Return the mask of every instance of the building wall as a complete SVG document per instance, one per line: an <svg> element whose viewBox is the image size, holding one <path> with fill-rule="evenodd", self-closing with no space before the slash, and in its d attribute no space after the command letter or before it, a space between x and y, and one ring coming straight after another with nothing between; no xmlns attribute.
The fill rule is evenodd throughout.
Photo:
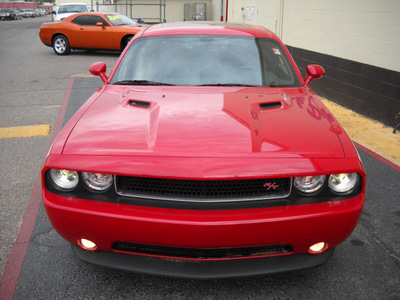
<svg viewBox="0 0 400 300"><path fill-rule="evenodd" d="M221 4L222 6L222 15L224 18L225 14L225 0L212 0L211 3L211 16L210 20L215 21L220 21L221 19Z"/></svg>
<svg viewBox="0 0 400 300"><path fill-rule="evenodd" d="M99 5L94 5L94 10L105 11L116 11L132 18L140 18L149 23L156 23L164 21L164 15L166 22L179 22L184 20L184 7L185 3L206 3L206 20L212 20L213 16L212 13L212 0L166 0L165 13L164 12L164 0L161 0L161 7L160 4L160 0L113 0L113 4L104 4L112 0L103 0L105 1L99 1ZM64 1L69 2L72 0L56 0L59 1ZM83 0L90 3L91 0ZM93 0L95 4L97 2Z"/></svg>
<svg viewBox="0 0 400 300"><path fill-rule="evenodd" d="M322 96L389 125L395 124L394 115L400 111L400 57L397 53L400 49L400 0L301 0L229 0L228 20L236 22L257 24L265 26L275 32L288 47L305 77L305 69L308 64L315 63L321 64L326 70L325 78L312 82L312 88Z"/></svg>
<svg viewBox="0 0 400 300"><path fill-rule="evenodd" d="M211 5L212 0L167 0L166 3L166 21L169 22L176 22L183 21L184 19L184 4L187 3L205 3L206 5L206 20L212 20Z"/></svg>

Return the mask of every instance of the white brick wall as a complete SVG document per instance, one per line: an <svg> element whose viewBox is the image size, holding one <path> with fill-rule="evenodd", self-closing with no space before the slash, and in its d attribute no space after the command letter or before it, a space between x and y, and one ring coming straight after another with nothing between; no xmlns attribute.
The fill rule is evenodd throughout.
<svg viewBox="0 0 400 300"><path fill-rule="evenodd" d="M255 9L254 21L252 23L262 25L270 29L279 35L285 44L296 47L339 57L400 72L400 0L229 0L229 7L228 20L243 23L248 23L245 17L247 5L254 5Z"/></svg>

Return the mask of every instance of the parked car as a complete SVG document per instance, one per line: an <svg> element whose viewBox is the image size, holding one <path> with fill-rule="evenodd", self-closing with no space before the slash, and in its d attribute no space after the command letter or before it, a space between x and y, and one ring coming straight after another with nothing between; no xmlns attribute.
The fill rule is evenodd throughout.
<svg viewBox="0 0 400 300"><path fill-rule="evenodd" d="M58 7L57 11L53 12L55 16L54 17L54 22L58 22L72 15L79 13L89 12L89 10L86 4L82 3L63 3Z"/></svg>
<svg viewBox="0 0 400 300"><path fill-rule="evenodd" d="M58 136L46 158L42 172L42 196L49 219L58 233L73 245L74 253L84 261L115 268L163 275L209 278L251 275L292 270L319 265L328 259L336 247L350 235L359 220L365 197L365 172L357 152L343 128L309 87L311 80L322 77L325 69L317 65L307 66L307 76L304 80L288 51L275 34L259 26L219 23L158 24L138 33L121 55L109 77L104 63L94 63L89 70L94 75L100 76L104 83L72 117Z"/></svg>
<svg viewBox="0 0 400 300"><path fill-rule="evenodd" d="M27 12L25 12L25 9L20 9L19 12L20 10L20 14L23 18L27 18L28 16L27 17Z"/></svg>
<svg viewBox="0 0 400 300"><path fill-rule="evenodd" d="M14 10L15 14L15 20L22 20L24 17L23 13L21 13L21 11L17 9Z"/></svg>
<svg viewBox="0 0 400 300"><path fill-rule="evenodd" d="M15 9L7 8L1 8L0 11L0 20L12 20L16 19L16 14L14 10Z"/></svg>
<svg viewBox="0 0 400 300"><path fill-rule="evenodd" d="M42 16L47 15L47 13L46 9L42 8L39 8L40 13Z"/></svg>
<svg viewBox="0 0 400 300"><path fill-rule="evenodd" d="M35 14L33 9L25 9L21 10L26 18L32 18L36 17L36 14Z"/></svg>
<svg viewBox="0 0 400 300"><path fill-rule="evenodd" d="M108 13L88 13L76 14L65 19L57 23L45 23L41 26L39 35L41 40L44 44L53 48L56 54L61 55L66 55L73 49L90 49L113 50L122 50L136 33L147 26L141 25L126 16L116 13Z"/></svg>
<svg viewBox="0 0 400 300"><path fill-rule="evenodd" d="M43 12L39 9L35 9L34 12L36 16L36 17L40 17L43 16Z"/></svg>

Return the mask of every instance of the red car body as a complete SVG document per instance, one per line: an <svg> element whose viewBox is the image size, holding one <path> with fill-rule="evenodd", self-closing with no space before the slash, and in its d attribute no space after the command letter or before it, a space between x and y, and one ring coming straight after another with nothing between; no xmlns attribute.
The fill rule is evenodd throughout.
<svg viewBox="0 0 400 300"><path fill-rule="evenodd" d="M166 275L211 278L260 274L290 270L318 265L327 260L335 247L344 241L356 226L364 204L365 174L361 161L351 141L339 123L307 85L311 79L321 77L324 71L318 66L310 66L305 83L288 51L272 32L257 26L237 26L221 24L155 25L137 34L128 48L133 47L138 40L152 37L198 35L251 37L268 39L278 43L290 62L299 83L296 87L145 85L117 85L112 82L130 49L125 49L108 79L105 73L105 65L97 63L91 67L91 72L102 77L105 83L80 109L71 119L59 135L47 157L42 171L43 181L43 199L49 219L59 234L72 244L76 254L85 261L122 269ZM76 191L62 191L55 189L49 174L51 169L76 171L81 180ZM82 172L110 174L115 178L112 187L103 193L89 192L89 188L82 186ZM358 182L354 189L344 194L331 193L327 185L330 174L357 173ZM297 176L305 179L307 175L327 177L320 192L306 194L298 191L294 185ZM150 185L155 196L148 193L127 195L119 190L124 178L130 182L131 177L140 178L139 182L128 183L140 187ZM266 190L267 196L230 196L230 190L239 193L242 189L251 189L255 184ZM217 189L204 199L192 194L193 189L201 190L204 183ZM154 189L181 188L182 184L187 191L160 197ZM82 237L96 243L91 249L82 244ZM309 247L321 241L325 244L315 252ZM283 197L277 192L285 183L287 187ZM219 190L224 190L225 194L219 198Z"/></svg>

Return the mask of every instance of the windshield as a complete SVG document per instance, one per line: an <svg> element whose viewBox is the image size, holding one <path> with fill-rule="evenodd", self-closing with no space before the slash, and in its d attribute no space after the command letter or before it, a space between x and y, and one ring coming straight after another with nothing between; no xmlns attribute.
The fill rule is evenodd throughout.
<svg viewBox="0 0 400 300"><path fill-rule="evenodd" d="M300 86L299 81L284 51L276 41L269 39L248 37L207 35L182 35L178 36L169 36L147 37L137 39L126 53L113 78L111 84L139 84L146 85L146 82L153 84L186 85L216 85L239 86L258 86L279 87Z"/></svg>
<svg viewBox="0 0 400 300"><path fill-rule="evenodd" d="M58 14L63 13L72 13L76 12L77 13L84 12L88 12L88 10L86 6L84 5L63 5L59 7Z"/></svg>
<svg viewBox="0 0 400 300"><path fill-rule="evenodd" d="M138 23L124 15L118 14L109 14L105 16L108 21L113 25L115 26L126 25L135 25Z"/></svg>

